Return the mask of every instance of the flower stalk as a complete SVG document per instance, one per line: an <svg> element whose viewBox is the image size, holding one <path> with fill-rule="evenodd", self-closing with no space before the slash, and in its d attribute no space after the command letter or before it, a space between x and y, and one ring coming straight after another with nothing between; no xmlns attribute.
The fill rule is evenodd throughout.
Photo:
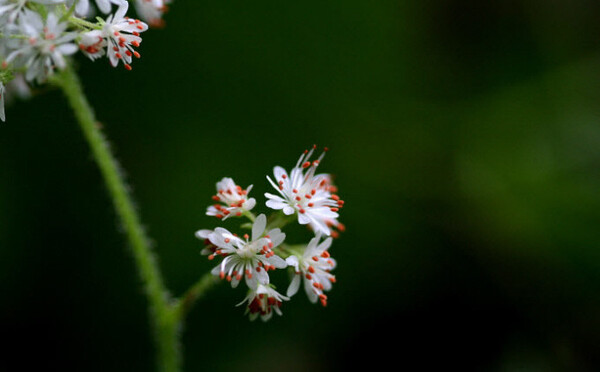
<svg viewBox="0 0 600 372"><path fill-rule="evenodd" d="M179 341L182 325L183 308L187 311L192 305L211 285L214 280L202 280L192 287L184 296L182 301L172 299L164 284L161 272L156 261L148 238L145 232L131 198L118 163L112 153L109 145L98 125L93 110L85 96L79 78L70 65L52 78L52 82L62 89L72 109L86 139L91 148L93 156L99 167L119 218L122 224L132 249L134 260L150 306L150 320L153 327L157 352L157 360L158 370L162 372L172 372L179 371L181 366L181 357Z"/></svg>

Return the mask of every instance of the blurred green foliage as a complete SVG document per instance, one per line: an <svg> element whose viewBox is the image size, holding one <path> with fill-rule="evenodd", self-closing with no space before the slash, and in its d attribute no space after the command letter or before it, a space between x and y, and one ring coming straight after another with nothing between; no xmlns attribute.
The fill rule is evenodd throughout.
<svg viewBox="0 0 600 372"><path fill-rule="evenodd" d="M234 305L244 298L244 290L218 286L192 311L184 333L186 371L270 370L340 370L361 362L412 368L457 366L464 370L593 371L600 367L597 350L600 343L600 145L600 4L593 1L508 1L490 2L443 0L407 1L260 2L179 0L172 5L165 29L146 32L133 72L112 69L106 61L77 60L86 91L127 173L169 287L178 295L213 265L199 255L201 244L192 235L197 229L217 226L204 212L217 180L228 175L244 186L250 184L261 208L273 165L292 166L302 150L314 143L331 147L321 169L334 174L345 204L341 219L348 229L330 250L340 265L327 309L311 305L301 293L283 307L284 316L266 323L250 323ZM14 357L20 353L42 356L46 364L63 370L110 371L150 370L153 352L144 299L132 262L95 164L60 91L42 89L32 100L11 105L0 131L0 324L3 336L13 341L0 358L0 367L26 366L36 359Z"/></svg>

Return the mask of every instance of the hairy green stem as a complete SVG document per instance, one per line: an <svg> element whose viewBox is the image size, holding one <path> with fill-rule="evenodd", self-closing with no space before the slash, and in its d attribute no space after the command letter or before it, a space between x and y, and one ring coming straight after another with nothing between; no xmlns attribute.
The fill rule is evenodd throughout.
<svg viewBox="0 0 600 372"><path fill-rule="evenodd" d="M187 314L191 309L193 305L206 291L217 283L218 279L213 275L209 272L202 277L182 295L177 304L177 309L178 315L180 319L184 319Z"/></svg>
<svg viewBox="0 0 600 372"><path fill-rule="evenodd" d="M164 284L161 273L156 262L147 236L142 226L118 164L112 153L109 145L99 127L92 109L84 94L78 77L71 66L67 66L63 71L53 77L53 82L62 89L91 148L93 156L99 167L119 218L123 226L132 249L134 259L150 305L150 318L154 329L157 352L158 370L164 372L174 372L179 370L181 366L181 356L179 350L179 341L181 322L179 307L172 301Z"/></svg>

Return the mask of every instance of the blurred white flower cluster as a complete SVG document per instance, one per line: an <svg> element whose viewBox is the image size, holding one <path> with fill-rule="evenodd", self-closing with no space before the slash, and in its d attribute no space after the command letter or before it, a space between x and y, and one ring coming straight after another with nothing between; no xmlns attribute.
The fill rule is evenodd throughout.
<svg viewBox="0 0 600 372"><path fill-rule="evenodd" d="M274 167L274 179L266 177L278 194L265 193L266 206L275 211L268 217L264 214L256 216L252 211L256 205L256 200L248 195L253 186L243 189L230 178L224 178L217 183L217 193L213 197L215 203L207 208L206 214L224 220L231 218L248 218L251 223L243 223L239 228L250 230L240 235L220 226L212 230L198 230L195 236L204 241L205 246L201 253L207 256L209 260L220 259L219 264L212 270L212 274L228 281L234 289L243 281L248 289L247 295L240 305L245 304L251 321L259 317L265 321L271 318L274 312L280 315L282 303L297 293L302 283L309 300L314 303L319 302L325 307L327 303L327 296L324 292L330 290L337 279L331 272L336 266L336 261L330 256L329 249L333 241L345 227L338 221L339 211L345 203L338 196L330 175L315 173L328 148L315 160L310 160L317 146L305 151L290 172L279 166ZM287 235L281 230L288 224L295 221L308 227L313 237L300 244L289 244ZM271 282L270 273L278 269L287 269L291 278L285 295L280 294Z"/></svg>
<svg viewBox="0 0 600 372"><path fill-rule="evenodd" d="M166 10L168 0L133 0L138 14L146 22L128 17L129 4L128 0L94 0L91 5L91 0L0 0L0 118L5 121L4 106L6 94L24 97L29 95L28 88L33 84L42 84L57 70L65 69L69 57L79 51L92 60L105 56L114 68L121 62L126 69L130 70L133 58L139 58L140 54L135 50L141 43L140 33L148 30L148 24L157 26L162 25L162 16ZM104 15L97 16L97 10Z"/></svg>

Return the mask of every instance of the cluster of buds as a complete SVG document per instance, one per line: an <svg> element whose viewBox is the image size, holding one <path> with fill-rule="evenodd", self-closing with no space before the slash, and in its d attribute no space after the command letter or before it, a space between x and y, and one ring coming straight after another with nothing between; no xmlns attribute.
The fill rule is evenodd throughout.
<svg viewBox="0 0 600 372"><path fill-rule="evenodd" d="M243 189L230 178L224 178L217 183L217 192L213 199L216 203L207 208L206 214L224 220L231 218L248 218L250 222L241 223L240 229L250 229L249 233L239 235L221 227L210 230L203 229L196 232L196 237L204 241L204 249L200 252L211 260L220 259L220 263L211 270L212 274L230 282L233 289L244 281L249 292L240 305L245 304L251 321L259 317L265 321L271 318L273 313L281 314L280 306L297 293L302 283L309 300L314 303L320 302L323 306L327 306L327 296L324 292L330 290L337 279L331 272L336 266L336 262L328 252L332 242L345 228L338 220L338 213L345 203L337 195L337 187L333 185L330 174L316 174L317 169L328 149L326 147L318 159L310 160L317 146L313 148L304 152L290 172L279 166L274 167L274 178L266 177L279 195L265 193L267 207L275 211L268 217L264 214L255 215L253 211L257 200L247 197L253 186ZM286 234L282 230L288 223L295 221L306 226L310 232L311 237L305 244L289 244ZM290 272L291 280L285 295L280 294L271 282L269 272L282 268Z"/></svg>
<svg viewBox="0 0 600 372"><path fill-rule="evenodd" d="M68 58L79 51L92 60L106 56L114 68L121 62L126 69L130 71L133 58L139 58L140 54L136 50L142 40L140 34L148 29L148 25L162 25L162 16L166 9L167 0L131 0L135 5L138 15L146 22L128 17L129 2L125 0L94 0L98 11L104 14L104 18L96 16L96 9L90 5L90 0L0 0L0 119L5 120L4 110L5 92L23 97L28 95L27 88L32 84L42 84L57 70L63 69L67 66ZM19 84L10 84L14 78ZM23 94L24 85L26 89Z"/></svg>

